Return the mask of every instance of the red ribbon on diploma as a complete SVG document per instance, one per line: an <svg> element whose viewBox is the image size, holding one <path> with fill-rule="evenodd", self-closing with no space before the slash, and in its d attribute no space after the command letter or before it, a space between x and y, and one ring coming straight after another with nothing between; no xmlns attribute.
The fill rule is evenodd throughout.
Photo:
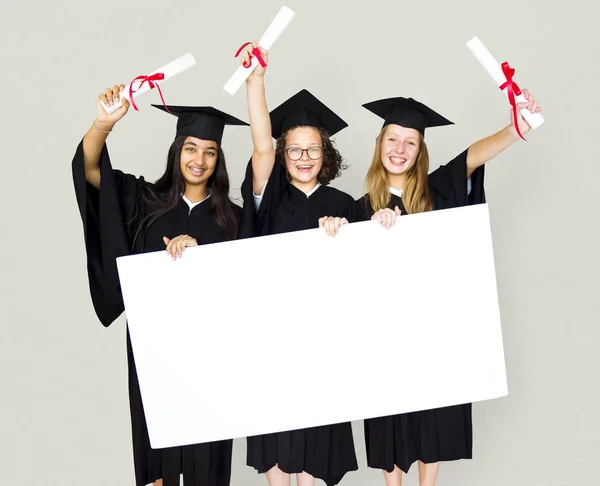
<svg viewBox="0 0 600 486"><path fill-rule="evenodd" d="M259 47L254 47L250 54L250 61L254 57L256 57L260 63L261 67L266 68L267 65L260 53ZM243 49L247 46L252 44L252 42L247 42L241 46L236 53L234 57L238 57ZM243 64L244 68L249 68L251 65L251 61L249 62L244 62Z"/></svg>
<svg viewBox="0 0 600 486"><path fill-rule="evenodd" d="M516 104L515 95L518 96L522 94L521 90L516 83L512 79L514 75L515 70L509 66L508 62L503 62L501 66L507 81L500 86L501 90L507 89L508 98L513 110L513 114L514 124L517 132L521 139L526 140L521 133L519 127L517 115L517 108Z"/></svg>
<svg viewBox="0 0 600 486"><path fill-rule="evenodd" d="M144 83L148 83L151 89L157 88L162 102L167 112L171 113L168 108L166 104L161 90L159 84L154 82L164 79L164 73L156 73L150 76L146 75L142 75L135 78L131 83L129 89L129 97L132 105L135 110L139 112L139 110L135 103L134 98L134 94L142 87ZM141 81L138 87L134 90L133 86L136 81Z"/></svg>

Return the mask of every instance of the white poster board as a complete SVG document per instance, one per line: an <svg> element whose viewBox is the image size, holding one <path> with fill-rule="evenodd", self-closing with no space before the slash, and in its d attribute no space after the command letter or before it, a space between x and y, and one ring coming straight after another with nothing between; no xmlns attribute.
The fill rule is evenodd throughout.
<svg viewBox="0 0 600 486"><path fill-rule="evenodd" d="M118 265L138 376L153 449L255 435L491 399L507 395L507 387L488 207L481 205L400 217L390 231L371 221L343 226L336 238L327 237L323 230L311 230L188 248L175 263L164 251L118 258Z"/></svg>

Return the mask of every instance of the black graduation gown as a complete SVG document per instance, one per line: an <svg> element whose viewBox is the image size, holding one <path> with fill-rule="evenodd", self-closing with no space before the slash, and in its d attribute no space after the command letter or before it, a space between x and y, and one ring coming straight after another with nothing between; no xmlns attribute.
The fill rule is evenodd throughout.
<svg viewBox="0 0 600 486"><path fill-rule="evenodd" d="M395 464L406 473L416 460L428 463L472 458L472 427L471 404L453 406L364 420L365 437L368 466L392 472ZM466 162L467 150L448 163L440 167L429 175L429 187L434 210L446 209L485 202L484 187L484 166L480 167L471 175L471 192L467 194L467 169ZM364 196L357 201L357 213L360 220L369 220L373 213ZM396 205L406 214L401 198L392 194L389 208L393 209Z"/></svg>
<svg viewBox="0 0 600 486"><path fill-rule="evenodd" d="M247 465L253 467L260 473L265 473L275 465L288 474L306 472L322 480L329 486L339 483L346 473L358 469L354 445L351 423L344 423L250 437L247 438ZM308 199L305 194L287 182L285 169L280 160L276 160L263 197L258 213L255 209L253 195L251 162L249 163L242 189L244 204L244 223L247 231L252 231L258 236L309 229L318 227L318 219L324 216L345 217L352 223L355 219L355 202L351 196L333 188L321 186Z"/></svg>
<svg viewBox="0 0 600 486"><path fill-rule="evenodd" d="M159 218L147 231L144 237L138 237L133 245L136 230L147 209L139 194L142 185L152 186L143 179L112 169L106 145L101 156L101 187L98 191L85 181L82 144L80 143L73 160L72 167L76 196L83 223L87 257L89 284L95 310L103 326L109 326L124 310L115 258L119 256L165 249L163 235L170 238L183 234L193 236L200 245L227 240L226 236L215 223L210 213L209 199L190 210L183 198L174 210ZM164 486L179 486L182 474L185 486L229 486L231 470L232 440L164 449L151 449L130 339L127 331L127 347L129 378L129 391L136 486L144 486L162 477ZM233 204L238 219L241 215L241 209Z"/></svg>

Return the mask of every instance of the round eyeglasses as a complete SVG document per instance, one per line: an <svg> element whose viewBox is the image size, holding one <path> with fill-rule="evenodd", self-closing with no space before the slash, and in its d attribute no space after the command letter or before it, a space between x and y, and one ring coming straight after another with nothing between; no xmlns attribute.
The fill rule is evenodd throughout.
<svg viewBox="0 0 600 486"><path fill-rule="evenodd" d="M290 160L295 161L300 160L302 157L304 152L306 152L309 159L313 160L317 160L321 158L323 154L323 148L319 146L312 146L307 149L303 149L295 147L288 148L284 149L285 152Z"/></svg>

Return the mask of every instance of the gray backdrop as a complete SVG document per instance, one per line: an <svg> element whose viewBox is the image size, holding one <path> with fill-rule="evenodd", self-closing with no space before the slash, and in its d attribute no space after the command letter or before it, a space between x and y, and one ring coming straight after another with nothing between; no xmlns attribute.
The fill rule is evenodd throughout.
<svg viewBox="0 0 600 486"><path fill-rule="evenodd" d="M455 122L457 126L428 130L427 139L434 169L477 140L504 127L510 119L507 102L463 44L477 34L499 61L508 60L517 70L516 81L539 97L547 124L488 164L486 185L491 213L510 393L506 398L474 405L474 460L442 465L439 485L593 485L600 480L599 366L594 353L600 334L598 327L598 219L595 206L600 168L597 144L599 38L596 7L583 0L409 2L288 1L298 15L271 53L266 92L271 109L302 88L308 88L350 123L335 139L350 168L333 185L359 197L381 121L360 107L362 103L382 97L415 96ZM199 65L164 85L167 102L174 104L210 104L247 120L245 88L232 98L221 89L238 64L232 55L242 42L259 37L282 4L278 1L244 2L167 1L103 2L64 0L3 2L0 11L2 107L1 274L1 407L0 483L16 485L133 485L133 475L127 391L124 318L105 330L94 316L88 289L82 231L72 185L70 162L77 144L94 119L96 95L113 83L124 83L191 50ZM176 125L171 117L148 106L159 99L155 92L139 97L140 112L130 111L107 141L115 167L153 180L161 174ZM236 197L251 150L250 131L232 127L223 140ZM361 470L344 478L343 485L383 484L380 472L366 469L362 425L355 423L356 442ZM267 481L245 466L245 440L235 441L232 485L264 485ZM233 286L248 277L231 273ZM416 467L405 483L416 485Z"/></svg>

